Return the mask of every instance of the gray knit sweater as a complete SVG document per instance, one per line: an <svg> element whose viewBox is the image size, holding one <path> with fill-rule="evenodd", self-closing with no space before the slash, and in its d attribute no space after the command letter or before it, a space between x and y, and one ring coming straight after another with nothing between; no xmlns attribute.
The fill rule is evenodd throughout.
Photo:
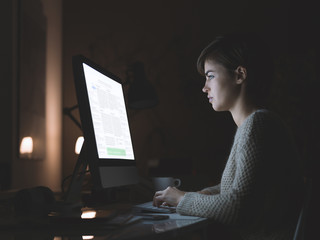
<svg viewBox="0 0 320 240"><path fill-rule="evenodd" d="M298 191L301 178L299 173L298 158L291 139L283 122L272 112L265 110L257 110L248 117L237 130L229 157L219 185L205 189L212 193L208 195L188 191L177 207L177 212L183 215L192 215L210 218L231 228L241 235L243 239L292 239L298 208L300 196Z"/></svg>

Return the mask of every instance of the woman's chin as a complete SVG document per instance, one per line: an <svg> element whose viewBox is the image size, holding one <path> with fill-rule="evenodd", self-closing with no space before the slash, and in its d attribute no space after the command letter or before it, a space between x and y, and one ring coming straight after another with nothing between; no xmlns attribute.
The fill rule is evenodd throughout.
<svg viewBox="0 0 320 240"><path fill-rule="evenodd" d="M212 107L214 111L218 112L227 111L225 109L218 106L214 104L212 104Z"/></svg>
<svg viewBox="0 0 320 240"><path fill-rule="evenodd" d="M218 111L219 111L218 105L217 107L214 103L211 103L213 110Z"/></svg>

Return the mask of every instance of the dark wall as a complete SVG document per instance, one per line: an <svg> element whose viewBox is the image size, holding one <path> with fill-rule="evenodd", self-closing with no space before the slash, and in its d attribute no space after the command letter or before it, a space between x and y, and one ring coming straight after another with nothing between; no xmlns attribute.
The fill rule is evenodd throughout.
<svg viewBox="0 0 320 240"><path fill-rule="evenodd" d="M307 1L302 5L297 1L292 1L290 5L289 20L289 52L286 56L286 61L281 66L282 75L286 74L286 80L281 88L284 96L281 99L282 110L283 114L288 116L287 118L295 134L304 164L305 175L312 178L319 183L319 155L318 150L320 146L319 133L320 135L320 114L319 101L320 81L318 67L320 63L319 52L319 36L318 31L320 23L320 18L315 5L315 1Z"/></svg>
<svg viewBox="0 0 320 240"><path fill-rule="evenodd" d="M16 95L15 90L15 76L13 64L14 55L13 50L14 41L13 34L15 24L12 11L12 1L2 1L0 6L1 26L3 34L0 41L1 45L1 53L0 66L1 74L0 81L1 85L0 92L0 107L1 111L0 124L0 130L1 134L0 145L1 156L0 161L0 190L6 190L10 188L11 184L11 161L16 157L17 151L16 147L15 112L15 99Z"/></svg>
<svg viewBox="0 0 320 240"><path fill-rule="evenodd" d="M76 102L71 65L71 56L77 54L83 54L125 80L125 72L128 65L137 60L142 61L145 65L147 77L157 90L160 102L158 106L152 109L134 111L130 110L129 115L132 131L132 136L140 173L146 176L150 175L149 164L166 159L178 163L174 168L178 174L184 162L190 163L192 174L199 176L207 176L205 184L210 184L219 181L232 142L235 126L229 113L220 113L214 112L201 91L203 80L196 71L195 64L200 51L218 34L229 32L256 31L270 44L275 60L277 72L277 81L274 96L274 109L279 112L293 129L308 174L312 174L312 165L316 155L314 151L320 145L315 136L320 132L316 123L316 90L319 85L316 81L316 65L315 42L308 41L314 33L314 22L313 15L308 13L314 9L307 4L302 6L290 1L256 1L252 0L242 1L171 0L157 1L138 0L134 1L69 0L63 2L64 40L63 103L65 107L74 106ZM64 126L63 137L63 176L71 174L76 158L74 151L74 143L81 132L66 116L63 122Z"/></svg>

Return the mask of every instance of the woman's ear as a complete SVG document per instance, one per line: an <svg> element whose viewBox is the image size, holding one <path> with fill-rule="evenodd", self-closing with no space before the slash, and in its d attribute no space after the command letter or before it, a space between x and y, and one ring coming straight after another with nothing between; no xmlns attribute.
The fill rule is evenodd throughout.
<svg viewBox="0 0 320 240"><path fill-rule="evenodd" d="M237 84L241 84L246 80L247 76L247 71L245 67L239 66L238 66L236 70L235 69L237 78L236 80Z"/></svg>

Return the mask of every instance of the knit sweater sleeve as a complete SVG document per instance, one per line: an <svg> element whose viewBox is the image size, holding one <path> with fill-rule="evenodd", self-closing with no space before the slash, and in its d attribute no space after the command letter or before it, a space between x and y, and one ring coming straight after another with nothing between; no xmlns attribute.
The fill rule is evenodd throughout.
<svg viewBox="0 0 320 240"><path fill-rule="evenodd" d="M226 224L237 224L242 221L241 217L245 214L249 199L252 194L256 177L259 170L259 163L263 154L260 147L262 143L264 127L259 124L259 118L255 117L252 117L245 122L237 131L232 149L221 180L221 190L219 194L211 195L206 195L194 192L188 192L180 202L177 207L177 212L183 215L191 215L212 218L217 221Z"/></svg>
<svg viewBox="0 0 320 240"><path fill-rule="evenodd" d="M220 184L210 187L205 188L200 191L210 192L208 193L212 194L219 194L220 192Z"/></svg>

